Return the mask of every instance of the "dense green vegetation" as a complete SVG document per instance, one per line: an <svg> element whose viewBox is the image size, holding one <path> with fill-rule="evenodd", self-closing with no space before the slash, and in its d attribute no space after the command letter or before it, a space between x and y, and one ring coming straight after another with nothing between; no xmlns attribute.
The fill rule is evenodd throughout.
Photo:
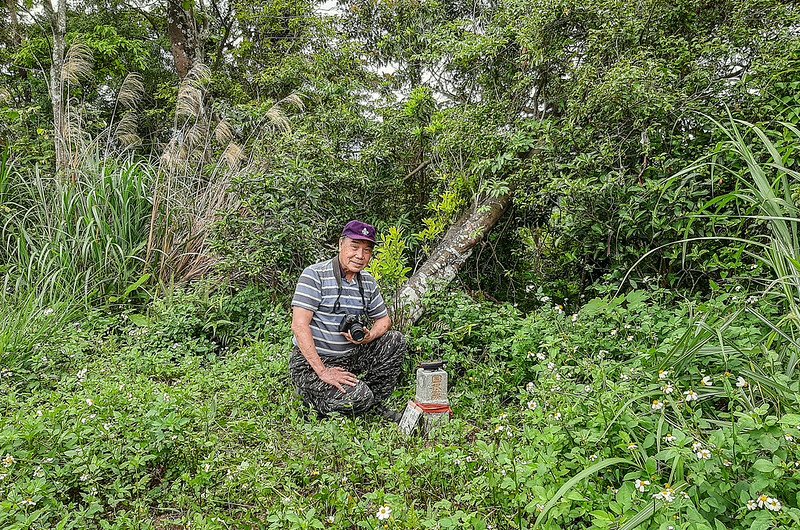
<svg viewBox="0 0 800 530"><path fill-rule="evenodd" d="M78 2L69 5L4 3L0 42L0 263L0 528L184 528L763 529L800 527L800 231L798 153L800 142L800 11L794 3L771 0L645 2L508 0L476 2L342 0L331 6L300 2ZM402 436L395 427L369 418L315 418L292 392L286 368L291 342L288 300L301 268L329 255L344 222L356 217L377 224L383 237L371 268L388 297L402 287L456 229L487 208L490 198L501 209L498 222L471 234L477 245L452 282L429 289L419 321L395 314L412 347L393 406L412 397L414 364L439 356L447 361L454 419L429 439Z"/></svg>

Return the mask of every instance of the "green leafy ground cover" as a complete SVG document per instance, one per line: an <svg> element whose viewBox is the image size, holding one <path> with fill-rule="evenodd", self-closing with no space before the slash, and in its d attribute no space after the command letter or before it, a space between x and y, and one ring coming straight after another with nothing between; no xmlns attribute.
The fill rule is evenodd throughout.
<svg viewBox="0 0 800 530"><path fill-rule="evenodd" d="M6 326L0 345L6 363L0 381L0 522L3 528L557 528L743 529L792 528L800 525L797 383L791 363L757 317L745 311L760 304L733 289L708 301L667 302L657 289L590 301L573 315L548 302L527 316L511 306L481 303L459 294L433 303L425 320L407 332L413 348L401 386L392 398L398 406L413 395L413 363L438 356L447 360L455 419L432 439L406 438L392 425L369 419L317 419L304 410L289 386L286 367L290 338L288 313L251 289L232 296L177 293L154 304L146 315L72 312L66 308L38 309L34 305L2 309Z"/></svg>

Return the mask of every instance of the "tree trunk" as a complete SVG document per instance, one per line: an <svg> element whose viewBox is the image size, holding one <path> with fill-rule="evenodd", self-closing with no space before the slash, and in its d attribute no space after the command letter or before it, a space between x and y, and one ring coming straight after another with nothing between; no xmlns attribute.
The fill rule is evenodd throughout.
<svg viewBox="0 0 800 530"><path fill-rule="evenodd" d="M171 48L176 70L180 80L184 79L195 63L201 61L197 30L193 13L184 9L182 0L167 0L167 11L168 31L171 43Z"/></svg>
<svg viewBox="0 0 800 530"><path fill-rule="evenodd" d="M66 39L66 0L58 0L57 10L53 7L50 0L44 0L44 7L49 16L53 33L52 62L50 72L50 92L53 114L56 172L63 174L67 167L69 154L67 148L65 110L65 103L63 99L63 69L65 57Z"/></svg>
<svg viewBox="0 0 800 530"><path fill-rule="evenodd" d="M432 290L443 287L455 277L461 267L471 254L473 249L494 226L511 204L511 192L496 198L488 197L478 201L475 207L466 212L451 227L429 258L401 289L397 295L398 306L403 308L403 318L407 318L409 322L414 322L421 316L423 309L421 302L425 295Z"/></svg>

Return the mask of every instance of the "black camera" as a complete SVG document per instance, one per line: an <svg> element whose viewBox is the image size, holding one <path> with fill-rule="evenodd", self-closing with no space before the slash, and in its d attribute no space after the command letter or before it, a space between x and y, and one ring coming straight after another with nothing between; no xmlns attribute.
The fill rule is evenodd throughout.
<svg viewBox="0 0 800 530"><path fill-rule="evenodd" d="M338 330L341 332L349 332L354 341L360 342L365 338L366 332L365 326L360 316L348 314L343 317Z"/></svg>

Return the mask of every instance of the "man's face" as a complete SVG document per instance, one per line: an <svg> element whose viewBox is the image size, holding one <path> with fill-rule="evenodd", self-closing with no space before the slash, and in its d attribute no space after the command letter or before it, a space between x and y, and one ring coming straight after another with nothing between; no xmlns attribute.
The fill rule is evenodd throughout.
<svg viewBox="0 0 800 530"><path fill-rule="evenodd" d="M358 273L367 267L372 257L373 251L373 243L369 241L359 240L355 240L348 238L341 238L339 248L339 259L345 273Z"/></svg>

